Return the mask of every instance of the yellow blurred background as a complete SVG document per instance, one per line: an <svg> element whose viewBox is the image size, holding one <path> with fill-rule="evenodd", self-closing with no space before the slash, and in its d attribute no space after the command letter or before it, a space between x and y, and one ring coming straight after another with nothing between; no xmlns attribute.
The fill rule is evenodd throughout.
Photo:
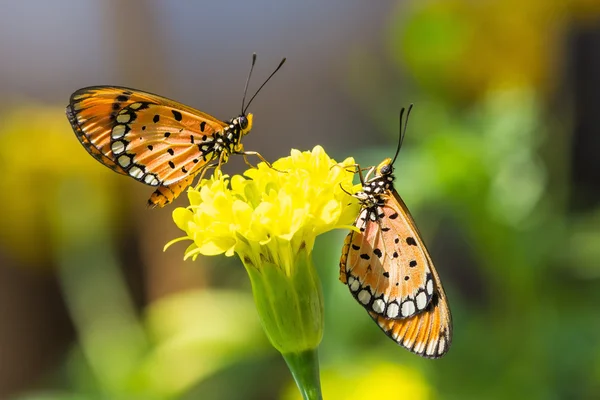
<svg viewBox="0 0 600 400"><path fill-rule="evenodd" d="M594 0L303 1L287 2L225 0L216 2L102 1L28 0L0 5L0 184L3 190L0 212L0 399L300 399L283 359L270 348L258 321L245 272L237 259L200 257L196 262L182 261L185 244L176 244L163 253L164 244L181 234L171 220L172 207L149 211L144 205L153 189L113 173L90 157L76 139L63 112L71 93L81 87L105 84L127 86L164 95L226 120L238 114L252 53L258 53L251 94L284 56L289 60L252 105L254 128L243 144L272 161L289 153L290 148L306 150L320 143L337 160L353 155L363 166L376 164L396 150L398 109L414 102L405 145L396 164L397 188L415 216L446 288L454 318L454 343L443 360L421 360L388 340L337 279L339 257L345 232L332 232L317 242L314 257L323 282L326 306L326 328L320 351L324 399L600 399L600 147L600 2ZM235 174L245 168L241 157L233 157L224 170Z"/></svg>

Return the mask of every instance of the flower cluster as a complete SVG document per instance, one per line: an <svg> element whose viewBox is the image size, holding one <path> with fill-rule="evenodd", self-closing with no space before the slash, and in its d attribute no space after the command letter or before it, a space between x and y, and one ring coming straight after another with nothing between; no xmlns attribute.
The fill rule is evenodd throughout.
<svg viewBox="0 0 600 400"><path fill-rule="evenodd" d="M320 146L316 146L312 151L302 152L293 149L290 156L277 160L272 168L262 163L240 175L229 177L218 172L209 179L201 181L197 189L190 189L188 193L190 206L186 208L177 208L173 214L174 222L188 235L175 240L193 240L184 257L196 258L199 254L208 255L224 254L229 257L236 253L242 257L255 257L260 254L267 257L280 266L287 265L287 260L278 260L280 246L290 246L293 253L297 252L301 246L311 252L316 236L335 228L346 227L352 223L358 211L357 201L346 192L353 190L352 180L354 175L350 167L355 163L351 157L339 164L330 158Z"/></svg>

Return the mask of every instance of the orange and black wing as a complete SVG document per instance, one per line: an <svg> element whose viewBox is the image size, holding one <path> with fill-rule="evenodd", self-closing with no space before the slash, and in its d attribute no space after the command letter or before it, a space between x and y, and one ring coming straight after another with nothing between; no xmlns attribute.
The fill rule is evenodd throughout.
<svg viewBox="0 0 600 400"><path fill-rule="evenodd" d="M369 311L388 318L407 318L425 309L433 296L433 278L430 261L428 260L425 247L416 229L409 222L409 217L393 197L387 199L384 206L371 209L363 208L355 223L360 232L352 231L348 234L340 264L340 279L347 283L353 296Z"/></svg>
<svg viewBox="0 0 600 400"><path fill-rule="evenodd" d="M439 277L412 217L399 195L395 191L388 193L384 206L371 209L363 208L355 224L361 232L350 231L345 242L340 263L340 280L348 285L352 294L378 324L385 333L399 344L413 352L425 357L435 358L440 357L448 350L451 338L451 316Z"/></svg>
<svg viewBox="0 0 600 400"><path fill-rule="evenodd" d="M72 94L67 110L67 116L80 142L92 156L116 172L128 175L141 182L159 188L153 196L152 204L161 206L169 202L192 182L194 176L220 155L214 148L214 137L216 132L221 132L227 124L209 115L164 97L145 92L123 87L105 86L96 86L81 89Z"/></svg>

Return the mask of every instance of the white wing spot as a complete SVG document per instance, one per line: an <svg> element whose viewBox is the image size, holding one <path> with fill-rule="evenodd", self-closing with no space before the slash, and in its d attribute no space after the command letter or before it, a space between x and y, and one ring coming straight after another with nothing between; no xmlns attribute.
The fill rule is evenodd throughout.
<svg viewBox="0 0 600 400"><path fill-rule="evenodd" d="M125 125L116 125L112 130L112 132L111 137L114 139L118 139L124 136L125 132Z"/></svg>
<svg viewBox="0 0 600 400"><path fill-rule="evenodd" d="M355 280L354 280L350 286L349 286L352 292L356 292L360 287L360 283L358 279L357 279Z"/></svg>
<svg viewBox="0 0 600 400"><path fill-rule="evenodd" d="M433 293L433 280L431 279L430 278L427 282L426 287L427 293L430 295L434 294Z"/></svg>
<svg viewBox="0 0 600 400"><path fill-rule="evenodd" d="M126 168L131 164L131 160L130 156L126 155L121 155L117 160L120 166L124 168Z"/></svg>
<svg viewBox="0 0 600 400"><path fill-rule="evenodd" d="M129 122L130 118L131 118L129 114L128 113L125 113L117 115L116 120L119 123L125 123Z"/></svg>
<svg viewBox="0 0 600 400"><path fill-rule="evenodd" d="M385 304L383 300L382 299L378 299L376 300L375 300L372 307L373 311L379 314L380 314L384 311L385 307Z"/></svg>
<svg viewBox="0 0 600 400"><path fill-rule="evenodd" d="M139 109L142 105L142 103L138 102L137 103L133 103L128 107L132 109L135 110Z"/></svg>
<svg viewBox="0 0 600 400"><path fill-rule="evenodd" d="M144 171L138 167L136 166L132 166L129 171L129 175L136 179L140 179L144 174Z"/></svg>
<svg viewBox="0 0 600 400"><path fill-rule="evenodd" d="M402 316L407 317L405 316L413 315L415 311L415 305L413 301L411 300L406 300L402 305Z"/></svg>
<svg viewBox="0 0 600 400"><path fill-rule="evenodd" d="M394 303L390 303L388 306L386 313L386 316L389 318L395 318L397 317L399 312L399 308L398 304Z"/></svg>
<svg viewBox="0 0 600 400"><path fill-rule="evenodd" d="M416 302L418 310L422 310L426 307L427 303L427 296L424 291L422 291L417 295L416 300Z"/></svg>
<svg viewBox="0 0 600 400"><path fill-rule="evenodd" d="M155 186L158 185L159 182L156 177L153 174L149 174L144 177L144 182L149 185Z"/></svg>
<svg viewBox="0 0 600 400"><path fill-rule="evenodd" d="M371 295L368 290L364 289L360 291L358 295L358 299L361 303L365 305L369 303L371 299Z"/></svg>
<svg viewBox="0 0 600 400"><path fill-rule="evenodd" d="M125 144L121 141L116 141L111 144L111 148L112 152L116 155L123 153L125 150Z"/></svg>

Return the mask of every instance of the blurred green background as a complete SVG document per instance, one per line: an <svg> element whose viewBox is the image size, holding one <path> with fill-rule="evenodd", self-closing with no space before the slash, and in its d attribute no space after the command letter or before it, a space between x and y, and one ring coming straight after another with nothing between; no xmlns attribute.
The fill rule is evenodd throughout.
<svg viewBox="0 0 600 400"><path fill-rule="evenodd" d="M70 94L80 87L101 84L122 85L159 93L224 119L236 116L252 52L259 55L251 92L285 55L289 61L252 105L256 127L244 142L247 149L260 151L269 161L288 154L291 147L306 150L320 143L337 160L353 155L362 165L372 165L393 154L398 134L397 118L400 107L415 103L405 144L396 165L397 187L418 222L446 288L454 318L454 341L449 353L441 360L419 359L387 339L337 279L343 231L321 236L313 255L323 281L326 305L326 329L320 351L324 399L600 399L600 111L600 4L597 0L371 1L348 0L285 2L227 0L216 2L102 1L30 1L0 3L0 184L3 189L0 216L0 399L299 399L284 361L269 345L260 328L245 271L237 259L200 257L196 262L182 262L185 243L162 251L164 243L181 235L171 220L171 209L147 210L144 203L153 190L112 172L92 159L77 141L63 113ZM244 170L242 159L233 158L224 170L232 174Z"/></svg>

